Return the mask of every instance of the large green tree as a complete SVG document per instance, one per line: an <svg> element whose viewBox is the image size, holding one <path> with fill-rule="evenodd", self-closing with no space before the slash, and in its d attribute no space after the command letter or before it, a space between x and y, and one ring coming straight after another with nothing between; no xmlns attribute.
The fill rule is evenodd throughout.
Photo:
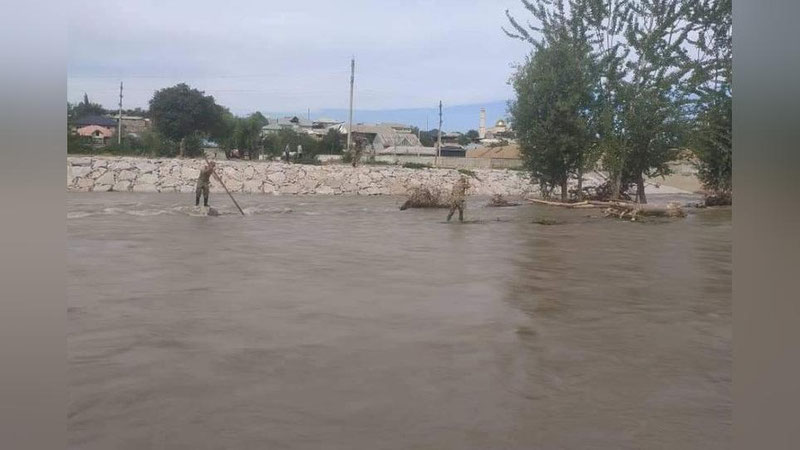
<svg viewBox="0 0 800 450"><path fill-rule="evenodd" d="M506 31L509 36L530 42L539 47L564 24L571 39L590 46L589 52L596 64L591 76L594 88L593 101L587 111L587 123L594 140L586 149L585 167L597 158L610 175L612 197L618 197L621 189L633 183L636 187L638 200L645 203L645 178L669 174L668 162L676 156L678 147L686 143L685 128L688 109L687 85L692 71L688 54L689 36L698 29L693 13L696 0L520 0L536 20L535 24L522 24L507 13L513 32ZM514 123L518 131L521 124Z"/></svg>
<svg viewBox="0 0 800 450"><path fill-rule="evenodd" d="M286 128L273 133L269 133L264 136L262 142L264 153L274 156L281 156L287 145L290 152L296 152L298 144L302 146L303 152L302 162L310 163L315 161L318 154L328 153L331 150L326 146L331 145L331 140L333 135L330 131L327 136L322 139L318 139L304 132L299 132ZM335 134L339 133L332 130Z"/></svg>
<svg viewBox="0 0 800 450"><path fill-rule="evenodd" d="M123 115L142 117L148 118L149 116L149 111L144 110L140 107L135 107L137 108L129 109L123 109Z"/></svg>
<svg viewBox="0 0 800 450"><path fill-rule="evenodd" d="M534 50L512 77L512 84L517 98L509 103L509 110L525 163L533 178L538 181L544 194L548 195L556 187L560 188L562 201L568 200L568 182L571 177L581 179L587 164L587 157L596 137L591 113L595 103L594 92L596 69L591 47L585 37L585 30L564 13L564 1L539 0L536 4L524 1L542 26L536 28L540 35L538 39L512 19L512 23L517 33L507 32L510 36L522 39L534 44Z"/></svg>
<svg viewBox="0 0 800 450"><path fill-rule="evenodd" d="M341 154L345 144L343 136L337 129L329 129L327 133L322 137L320 145L320 152L326 154Z"/></svg>
<svg viewBox="0 0 800 450"><path fill-rule="evenodd" d="M431 147L435 146L438 136L438 129L431 129L433 130L421 131L419 133L419 137L421 144L425 147Z"/></svg>
<svg viewBox="0 0 800 450"><path fill-rule="evenodd" d="M592 102L590 72L589 66L591 62L586 48L571 39L566 30L561 30L548 38L547 42L542 43L519 69L511 81L517 97L510 105L510 112L520 145L520 149L528 169L541 186L544 193L549 193L556 187L560 188L562 202L568 199L568 181L570 177L582 174L585 153L592 141L588 112Z"/></svg>
<svg viewBox="0 0 800 450"><path fill-rule="evenodd" d="M732 31L731 0L702 0L695 3L695 20L700 26L696 38L692 40L696 50L693 82L696 118L692 132L692 147L699 160L697 165L700 179L706 189L714 194L730 197L732 190Z"/></svg>
<svg viewBox="0 0 800 450"><path fill-rule="evenodd" d="M248 152L251 158L256 156L261 153L262 147L262 129L268 122L267 118L259 112L256 112L247 117L241 118L237 118L233 133L233 139L234 147L242 151Z"/></svg>
<svg viewBox="0 0 800 450"><path fill-rule="evenodd" d="M225 151L226 155L230 157L230 150L236 147L234 136L237 123L239 119L232 114L226 107L217 104L217 108L220 119L208 132L208 137L219 145L221 149Z"/></svg>
<svg viewBox="0 0 800 450"><path fill-rule="evenodd" d="M108 112L99 104L90 102L87 94L85 92L83 101L77 104L72 104L68 103L68 123L83 117L97 115L103 115Z"/></svg>
<svg viewBox="0 0 800 450"><path fill-rule="evenodd" d="M168 138L180 143L179 153L181 157L186 156L186 141L188 137L197 134L209 134L216 130L222 120L222 109L216 105L214 98L206 95L201 91L191 88L185 82L177 85L156 91L150 102L150 112L154 126L159 133Z"/></svg>
<svg viewBox="0 0 800 450"><path fill-rule="evenodd" d="M665 176L671 172L667 163L676 158L680 145L686 143L685 133L687 97L686 82L691 70L686 46L687 38L694 28L691 18L691 3L684 0L639 0L632 3L625 31L625 37L631 56L627 63L631 77L622 83L622 110L624 170L630 173L636 185L637 201L646 204L645 177Z"/></svg>

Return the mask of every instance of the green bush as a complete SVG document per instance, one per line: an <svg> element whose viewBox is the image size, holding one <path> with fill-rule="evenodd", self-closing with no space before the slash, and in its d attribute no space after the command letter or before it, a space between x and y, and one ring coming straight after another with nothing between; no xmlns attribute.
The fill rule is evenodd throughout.
<svg viewBox="0 0 800 450"><path fill-rule="evenodd" d="M68 133L67 140L67 150L68 154L90 154L94 152L91 143L91 138L87 138L80 136L76 134Z"/></svg>
<svg viewBox="0 0 800 450"><path fill-rule="evenodd" d="M122 138L121 143L118 143L113 137L108 145L101 149L104 153L108 153L114 155L141 156L148 154L147 148L140 137L126 136Z"/></svg>
<svg viewBox="0 0 800 450"><path fill-rule="evenodd" d="M337 131L331 128L326 135L322 137L322 139L320 142L320 153L329 154L342 154L345 145L343 136Z"/></svg>
<svg viewBox="0 0 800 450"><path fill-rule="evenodd" d="M262 142L263 153L275 157L281 158L286 147L288 144L290 152L297 152L297 145L301 145L303 149L303 158L295 162L305 164L318 164L317 155L322 154L327 154L341 150L336 148L335 143L332 138L324 139L318 139L313 136L303 133L299 133L289 129L283 129L275 133L269 133L264 136Z"/></svg>
<svg viewBox="0 0 800 450"><path fill-rule="evenodd" d="M350 164L353 162L353 158L354 156L352 152L346 151L342 153L342 163L346 164Z"/></svg>
<svg viewBox="0 0 800 450"><path fill-rule="evenodd" d="M202 137L197 133L193 133L186 137L184 142L185 148L185 156L190 157L194 157L201 156L203 152L202 145Z"/></svg>
<svg viewBox="0 0 800 450"><path fill-rule="evenodd" d="M178 155L179 151L179 144L164 137L155 131L149 131L142 133L141 138L142 144L147 155L159 157L174 157Z"/></svg>

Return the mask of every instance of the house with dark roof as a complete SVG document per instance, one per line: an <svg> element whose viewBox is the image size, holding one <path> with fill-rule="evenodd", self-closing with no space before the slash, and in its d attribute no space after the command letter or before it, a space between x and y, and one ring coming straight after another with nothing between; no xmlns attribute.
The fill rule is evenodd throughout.
<svg viewBox="0 0 800 450"><path fill-rule="evenodd" d="M394 127L383 125L375 125L357 124L353 126L352 135L364 139L368 144L367 151L372 151L378 154L383 153L384 150L396 147L421 147L422 145L417 136L410 132L399 131ZM346 127L342 126L342 130L346 135Z"/></svg>
<svg viewBox="0 0 800 450"><path fill-rule="evenodd" d="M311 132L315 135L319 137L323 136L331 130L336 130L334 131L340 132L339 128L343 125L343 121L327 118L319 118L312 121L312 127Z"/></svg>
<svg viewBox="0 0 800 450"><path fill-rule="evenodd" d="M95 145L102 145L106 144L116 131L117 127L117 121L105 116L85 116L74 121L71 128L75 134L86 138L90 138Z"/></svg>
<svg viewBox="0 0 800 450"><path fill-rule="evenodd" d="M101 116L97 115L95 116L85 116L75 120L73 124L76 128L80 128L85 126L94 125L109 128L113 128L117 126L117 121L113 119L106 116Z"/></svg>
<svg viewBox="0 0 800 450"><path fill-rule="evenodd" d="M296 116L286 116L288 117L276 118L267 118L267 124L262 129L262 134L272 133L276 133L282 129L290 129L297 132L311 134L313 123L306 119Z"/></svg>
<svg viewBox="0 0 800 450"><path fill-rule="evenodd" d="M400 123L394 122L382 122L377 124L377 126L392 128L399 133L413 133L412 127L408 125Z"/></svg>

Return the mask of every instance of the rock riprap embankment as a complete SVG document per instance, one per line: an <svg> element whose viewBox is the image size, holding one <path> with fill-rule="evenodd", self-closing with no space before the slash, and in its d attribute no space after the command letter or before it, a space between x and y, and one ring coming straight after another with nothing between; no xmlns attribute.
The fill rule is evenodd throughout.
<svg viewBox="0 0 800 450"><path fill-rule="evenodd" d="M415 186L432 186L448 190L461 174L454 169L409 169L393 166L363 166L355 168L348 165L307 165L254 161L218 161L217 166L223 181L232 193L347 195L402 195ZM189 193L194 191L196 179L205 162L197 159L148 159L142 158L85 156L87 157L67 157L67 187L69 191L166 192L178 192ZM470 178L470 194L516 196L536 193L536 186L531 184L524 172L511 170L486 169L473 171L478 178ZM212 178L211 192L223 192L223 188Z"/></svg>

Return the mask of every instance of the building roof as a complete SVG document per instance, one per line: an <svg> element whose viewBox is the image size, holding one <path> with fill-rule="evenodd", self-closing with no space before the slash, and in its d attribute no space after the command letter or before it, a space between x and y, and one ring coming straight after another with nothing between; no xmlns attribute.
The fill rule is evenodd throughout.
<svg viewBox="0 0 800 450"><path fill-rule="evenodd" d="M389 127L384 127L376 125L364 124L354 124L352 128L352 132L356 133L360 133L377 134L383 132L394 132L394 130Z"/></svg>
<svg viewBox="0 0 800 450"><path fill-rule="evenodd" d="M313 123L328 124L335 124L342 123L345 121L328 118L326 118L322 117L324 118L319 118L312 121Z"/></svg>
<svg viewBox="0 0 800 450"><path fill-rule="evenodd" d="M103 116L84 116L74 121L74 124L79 127L91 125L95 125L105 127L113 127L117 126L117 121L111 118Z"/></svg>
<svg viewBox="0 0 800 450"><path fill-rule="evenodd" d="M374 125L358 124L353 126L352 133L371 134L376 135L376 139L379 137L384 144L390 144L395 143L401 145L420 146L421 144L416 134L408 132L399 131L391 127L383 125Z"/></svg>
<svg viewBox="0 0 800 450"><path fill-rule="evenodd" d="M378 126L387 127L395 129L399 129L410 130L412 126L404 124L393 122L382 122L377 124Z"/></svg>
<svg viewBox="0 0 800 450"><path fill-rule="evenodd" d="M302 127L312 127L312 122L307 119L303 118L299 116L287 116L283 117L277 119L277 123L280 125L291 125L289 124L296 125ZM268 119L271 124L274 119Z"/></svg>
<svg viewBox="0 0 800 450"><path fill-rule="evenodd" d="M268 131L277 131L283 128L276 122L273 123L269 123L261 128L263 129L261 130Z"/></svg>
<svg viewBox="0 0 800 450"><path fill-rule="evenodd" d="M268 118L268 124L262 127L262 130L267 132L276 131L283 129L291 129L298 132L302 131L307 133L311 131L312 126L312 122L306 119L301 118L298 116L286 116L288 117L274 118Z"/></svg>
<svg viewBox="0 0 800 450"><path fill-rule="evenodd" d="M112 130L108 127L101 126L97 125L86 125L77 129L77 135L88 137L96 134L105 137L111 137L113 134Z"/></svg>

